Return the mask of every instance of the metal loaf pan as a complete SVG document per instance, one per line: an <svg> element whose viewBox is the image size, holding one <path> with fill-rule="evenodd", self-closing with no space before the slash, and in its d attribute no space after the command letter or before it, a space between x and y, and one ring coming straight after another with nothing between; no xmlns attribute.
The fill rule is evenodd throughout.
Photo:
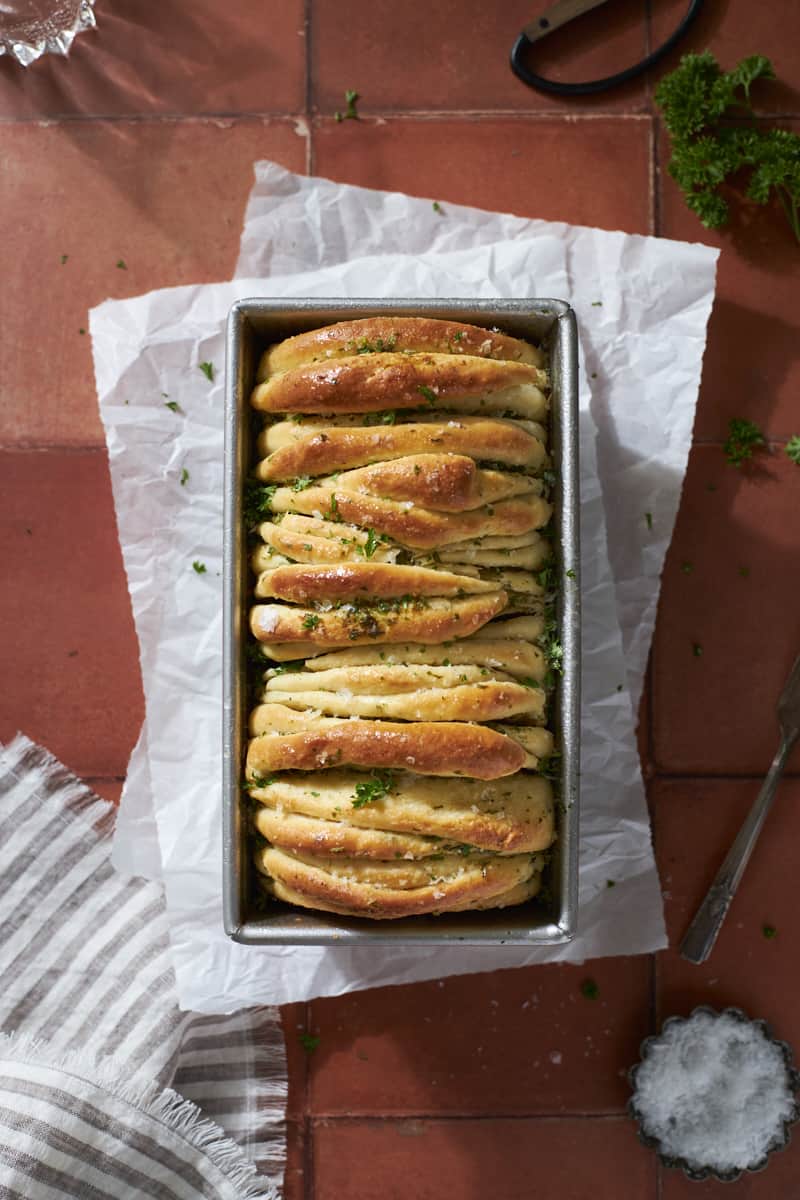
<svg viewBox="0 0 800 1200"><path fill-rule="evenodd" d="M235 303L228 321L225 434L223 786L223 878L225 930L233 940L247 945L482 944L537 946L564 943L573 938L577 923L580 719L579 510L577 346L575 313L560 300L282 300L253 298ZM248 719L245 679L245 650L252 583L242 516L242 491L254 457L251 442L253 426L249 401L259 355L266 346L303 331L340 321L380 315L421 315L497 327L510 334L546 345L552 374L551 451L555 464L554 518L563 668L554 700L551 723L561 755L559 832L550 868L548 898L509 909L382 921L340 917L257 898L241 789Z"/></svg>

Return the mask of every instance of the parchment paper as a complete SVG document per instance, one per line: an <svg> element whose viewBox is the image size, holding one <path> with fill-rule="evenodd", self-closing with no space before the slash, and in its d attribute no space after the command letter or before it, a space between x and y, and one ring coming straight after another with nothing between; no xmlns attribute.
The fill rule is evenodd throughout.
<svg viewBox="0 0 800 1200"><path fill-rule="evenodd" d="M442 218L425 202L303 179L262 163L246 222L243 252L273 278L155 293L130 301L108 302L93 312L91 324L101 409L107 433L119 526L141 645L148 725L132 762L114 853L121 868L154 875L163 867L181 1002L198 1010L212 1011L558 958L643 952L665 944L661 905L635 744L630 688L638 694L649 642L660 571L685 470L716 257L708 248L584 230L549 225L449 208ZM233 298L246 295L545 296L565 296L578 308L590 378L582 378L582 499L584 638L584 753L582 765L581 933L571 946L536 951L464 949L400 952L248 949L228 943L221 931L219 892L219 747L221 456L222 386L208 384L196 365L203 360L222 366L222 322ZM603 499L626 540L614 556L616 580L609 567ZM399 239L412 253L400 257L352 257L359 247L394 246ZM601 286L576 285L569 265L602 284L602 306L589 299ZM599 475L592 410L600 414L614 435L599 439ZM425 238L436 251L455 243L459 252L423 254ZM311 275L275 275L311 262ZM517 238L490 243L490 228ZM182 413L171 412L162 393L179 403ZM195 558L208 568L199 577L190 566ZM184 465L191 477L179 485ZM642 522L629 521L632 506Z"/></svg>

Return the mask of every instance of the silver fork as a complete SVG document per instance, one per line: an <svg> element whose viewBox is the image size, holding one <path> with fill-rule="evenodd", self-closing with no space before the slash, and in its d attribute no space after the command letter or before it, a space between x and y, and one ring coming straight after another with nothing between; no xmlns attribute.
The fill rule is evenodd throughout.
<svg viewBox="0 0 800 1200"><path fill-rule="evenodd" d="M700 965L710 954L770 809L783 770L792 748L800 733L800 656L793 666L778 702L777 711L781 737L779 746L764 782L728 853L686 933L680 946L680 954L689 961Z"/></svg>

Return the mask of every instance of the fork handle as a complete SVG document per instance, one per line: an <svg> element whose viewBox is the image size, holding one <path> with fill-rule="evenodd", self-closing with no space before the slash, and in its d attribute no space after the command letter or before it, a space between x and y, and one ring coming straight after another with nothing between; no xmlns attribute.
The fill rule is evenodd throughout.
<svg viewBox="0 0 800 1200"><path fill-rule="evenodd" d="M771 806L779 780L797 735L796 732L789 736L784 735L762 786L715 878L700 906L680 945L680 955L689 961L698 964L706 960L710 954Z"/></svg>

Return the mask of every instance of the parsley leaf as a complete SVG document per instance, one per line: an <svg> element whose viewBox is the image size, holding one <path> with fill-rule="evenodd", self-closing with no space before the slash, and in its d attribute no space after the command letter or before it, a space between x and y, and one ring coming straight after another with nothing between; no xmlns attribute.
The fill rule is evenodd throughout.
<svg viewBox="0 0 800 1200"><path fill-rule="evenodd" d="M794 434L785 445L785 452L791 461L800 467L800 435Z"/></svg>
<svg viewBox="0 0 800 1200"><path fill-rule="evenodd" d="M184 487L189 479L189 471L185 467L181 469L180 481L180 485Z"/></svg>
<svg viewBox="0 0 800 1200"><path fill-rule="evenodd" d="M536 768L537 773L543 777L552 780L556 780L560 778L561 770L561 760L562 756L560 751L554 749L549 756L539 758Z"/></svg>
<svg viewBox="0 0 800 1200"><path fill-rule="evenodd" d="M371 426L383 424L392 425L396 424L396 411L391 410L380 412L374 412L365 414L363 418L363 424L366 426Z"/></svg>
<svg viewBox="0 0 800 1200"><path fill-rule="evenodd" d="M306 1053L312 1053L318 1046L320 1042L320 1035L313 1035L307 1032L304 1032L299 1035L299 1040Z"/></svg>
<svg viewBox="0 0 800 1200"><path fill-rule="evenodd" d="M199 368L206 377L209 382L214 382L215 374L215 370L214 365L210 362L202 362L198 364Z"/></svg>
<svg viewBox="0 0 800 1200"><path fill-rule="evenodd" d="M748 420L735 418L730 420L729 429L729 435L723 445L723 450L727 462L738 468L746 461L751 458L756 448L765 445L764 435L754 423Z"/></svg>
<svg viewBox="0 0 800 1200"><path fill-rule="evenodd" d="M374 528L367 528L367 540L363 545L355 543L354 548L356 553L367 559L371 558L378 546L381 539L376 535Z"/></svg>
<svg viewBox="0 0 800 1200"><path fill-rule="evenodd" d="M320 617L313 613L307 613L302 622L302 628L312 631L318 627L320 623Z"/></svg>
<svg viewBox="0 0 800 1200"><path fill-rule="evenodd" d="M661 80L654 95L663 112L664 122L672 140L672 156L668 169L682 190L687 205L709 229L724 226L729 214L729 205L718 189L744 168L751 171L745 194L758 204L766 204L773 193L778 196L795 237L800 241L800 135L791 131L741 123L742 108L753 117L749 91L757 79L776 79L770 60L760 55L747 56L731 72L723 72L711 52L685 55L676 69ZM738 119L735 125L729 122L731 115Z"/></svg>
<svg viewBox="0 0 800 1200"><path fill-rule="evenodd" d="M417 390L426 400L433 407L437 402L437 395L433 389L424 385L419 385Z"/></svg>
<svg viewBox="0 0 800 1200"><path fill-rule="evenodd" d="M361 338L346 345L345 349L347 353L354 353L357 355L361 355L373 353L388 353L394 351L398 340L398 333L392 332L387 338L377 337L374 342L370 342L367 338Z"/></svg>
<svg viewBox="0 0 800 1200"><path fill-rule="evenodd" d="M701 657L703 653L703 649L701 644L695 642L692 645L692 650L693 656L697 657Z"/></svg>
<svg viewBox="0 0 800 1200"><path fill-rule="evenodd" d="M254 528L271 513L271 502L278 485L260 486L250 482L245 488L243 500L243 513L245 526L249 531Z"/></svg>
<svg viewBox="0 0 800 1200"><path fill-rule="evenodd" d="M207 569L205 564L198 560L193 560L192 566L195 572L199 575L201 575L207 572Z"/></svg>
<svg viewBox="0 0 800 1200"><path fill-rule="evenodd" d="M563 669L563 647L557 635L557 626L555 620L547 619L543 632L538 640L547 661L549 669L545 678L545 686L549 688L555 684L555 674L561 674Z"/></svg>
<svg viewBox="0 0 800 1200"><path fill-rule="evenodd" d="M68 254L62 254L60 257L61 265L65 265L67 263L69 256Z"/></svg>
<svg viewBox="0 0 800 1200"><path fill-rule="evenodd" d="M334 119L339 123L347 119L359 120L359 115L356 106L360 98L359 93L354 90L345 90L346 109L344 113L338 111L334 113Z"/></svg>
<svg viewBox="0 0 800 1200"><path fill-rule="evenodd" d="M556 571L554 563L550 562L540 569L535 574L535 579L538 585L546 592L553 590L556 585Z"/></svg>
<svg viewBox="0 0 800 1200"><path fill-rule="evenodd" d="M765 939L774 939L777 935L777 929L769 924L764 924L762 927L762 933Z"/></svg>
<svg viewBox="0 0 800 1200"><path fill-rule="evenodd" d="M303 668L303 659L288 661L276 665L270 669L273 677L286 673L294 673Z"/></svg>
<svg viewBox="0 0 800 1200"><path fill-rule="evenodd" d="M178 402L169 400L165 402L164 406L171 410L174 414L175 413L182 411L179 406Z"/></svg>
<svg viewBox="0 0 800 1200"><path fill-rule="evenodd" d="M433 211L439 215L444 215L444 210L441 204L437 201L433 201L432 204Z"/></svg>
<svg viewBox="0 0 800 1200"><path fill-rule="evenodd" d="M650 532L653 528L653 517L651 512L646 512L644 514L647 527Z"/></svg>
<svg viewBox="0 0 800 1200"><path fill-rule="evenodd" d="M356 809L363 807L382 798L390 792L393 785L393 773L390 769L382 771L372 771L367 779L356 784L354 797L352 801L352 807Z"/></svg>
<svg viewBox="0 0 800 1200"><path fill-rule="evenodd" d="M306 489L311 486L312 480L312 476L300 476L295 479L291 486L293 492L299 492Z"/></svg>
<svg viewBox="0 0 800 1200"><path fill-rule="evenodd" d="M582 982L580 989L583 996L590 1000L594 1000L598 998L599 994L599 988L596 982L592 979L587 979Z"/></svg>
<svg viewBox="0 0 800 1200"><path fill-rule="evenodd" d="M127 270L127 265L123 259L119 259L116 264L117 269Z"/></svg>
<svg viewBox="0 0 800 1200"><path fill-rule="evenodd" d="M264 788L276 782L278 775L264 776L254 771L251 776L244 780L243 787L246 792L252 787L259 788Z"/></svg>

